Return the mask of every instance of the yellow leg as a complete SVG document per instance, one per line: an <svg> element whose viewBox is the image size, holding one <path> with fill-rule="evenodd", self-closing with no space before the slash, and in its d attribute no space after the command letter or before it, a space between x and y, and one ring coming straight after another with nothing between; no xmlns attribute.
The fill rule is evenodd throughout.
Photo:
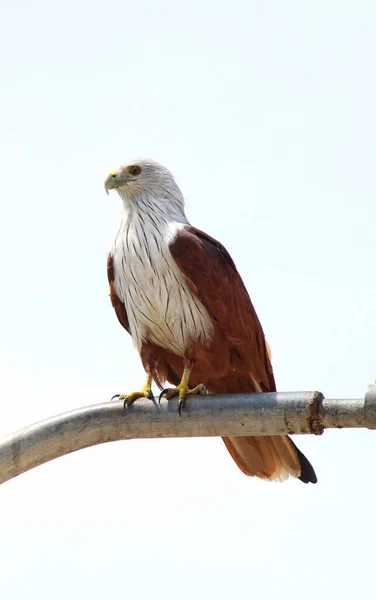
<svg viewBox="0 0 376 600"><path fill-rule="evenodd" d="M168 399L174 396L178 395L179 401L179 414L181 414L181 410L184 405L185 398L187 395L198 394L202 394L206 393L206 387L204 384L200 384L191 389L189 388L188 384L190 375L190 371L188 368L184 368L182 378L180 382L177 387L173 388L167 388L161 392L159 399L163 397Z"/></svg>
<svg viewBox="0 0 376 600"><path fill-rule="evenodd" d="M147 375L146 381L143 387L139 391L133 392L126 394L121 394L117 396L120 400L124 400L124 408L126 408L137 399L144 397L151 399L155 399L154 398L151 388L152 382L152 376L149 372Z"/></svg>

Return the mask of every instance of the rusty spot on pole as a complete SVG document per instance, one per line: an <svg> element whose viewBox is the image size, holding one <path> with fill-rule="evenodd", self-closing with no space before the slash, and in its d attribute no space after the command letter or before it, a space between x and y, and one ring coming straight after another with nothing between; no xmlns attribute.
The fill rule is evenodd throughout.
<svg viewBox="0 0 376 600"><path fill-rule="evenodd" d="M322 417L322 404L324 400L323 393L315 391L317 392L313 392L307 406L307 415L309 428L310 432L316 435L321 435L324 431L324 427Z"/></svg>

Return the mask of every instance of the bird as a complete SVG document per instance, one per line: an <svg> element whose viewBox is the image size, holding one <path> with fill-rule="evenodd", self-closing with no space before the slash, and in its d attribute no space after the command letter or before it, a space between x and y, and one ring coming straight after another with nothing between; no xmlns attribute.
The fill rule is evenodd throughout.
<svg viewBox="0 0 376 600"><path fill-rule="evenodd" d="M219 241L191 225L186 217L184 197L172 173L157 161L146 158L138 158L127 162L109 173L104 183L106 194L115 189L124 204L120 225L107 259L107 271L110 299L119 322L130 335L139 353L147 379L139 391L118 395L126 408L141 396L153 399L152 382L156 384L165 398L178 396L180 412L183 408L186 397L191 394L244 393L274 392L276 388L269 348L262 327L242 279L229 253ZM310 462L287 435L224 437L223 441L232 458L244 474L271 481L283 481L290 476L307 483L317 483L317 477ZM166 382L172 386L165 389Z"/></svg>

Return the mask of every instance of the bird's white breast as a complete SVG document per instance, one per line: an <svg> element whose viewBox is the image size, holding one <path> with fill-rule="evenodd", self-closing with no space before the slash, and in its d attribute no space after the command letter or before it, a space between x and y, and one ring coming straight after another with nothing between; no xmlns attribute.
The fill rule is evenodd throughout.
<svg viewBox="0 0 376 600"><path fill-rule="evenodd" d="M190 340L199 340L209 345L213 331L212 321L204 306L189 288L183 275L169 251L169 244L175 237L184 224L164 220L150 219L136 213L124 217L112 251L114 263L115 285L116 293L125 306L132 337L139 351L143 344L148 341L167 349L178 355L183 355Z"/></svg>

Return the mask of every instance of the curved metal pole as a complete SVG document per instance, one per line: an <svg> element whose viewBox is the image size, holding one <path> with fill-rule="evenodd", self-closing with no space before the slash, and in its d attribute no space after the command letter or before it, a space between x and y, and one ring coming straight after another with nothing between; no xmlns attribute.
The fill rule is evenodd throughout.
<svg viewBox="0 0 376 600"><path fill-rule="evenodd" d="M122 401L118 401L85 407L53 417L22 429L0 440L0 484L32 468L55 458L83 448L107 442L136 438L262 435L321 433L328 427L361 427L376 428L376 385L372 385L363 399L325 400L322 394L318 392L209 395L188 397L180 418L177 400L162 400L161 406L147 399L139 399L124 412Z"/></svg>

